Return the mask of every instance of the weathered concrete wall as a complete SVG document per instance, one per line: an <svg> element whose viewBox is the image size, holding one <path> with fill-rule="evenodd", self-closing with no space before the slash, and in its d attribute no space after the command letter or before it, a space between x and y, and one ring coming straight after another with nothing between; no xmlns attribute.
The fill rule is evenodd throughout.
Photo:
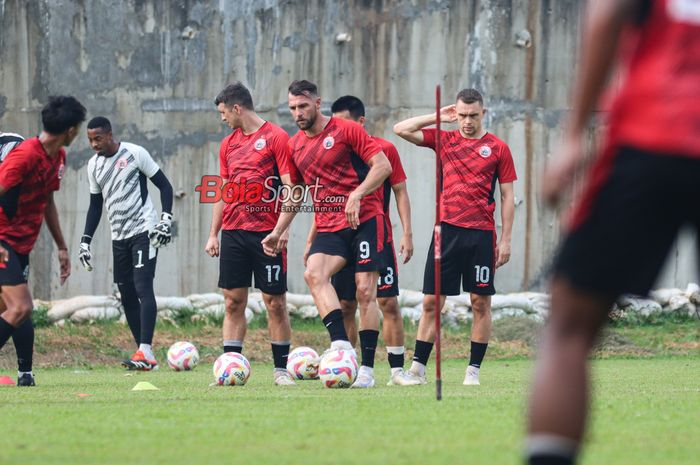
<svg viewBox="0 0 700 465"><path fill-rule="evenodd" d="M0 0L0 129L31 135L39 132L39 108L51 94L74 94L88 107L90 117L103 114L112 120L119 138L146 146L183 195L175 201L176 239L160 256L156 291L163 295L215 290L219 265L203 253L210 223L211 207L199 204L193 188L203 174L217 174L218 141L226 134L211 101L225 84L239 79L251 87L260 114L293 132L295 128L286 108L286 90L291 79L306 78L316 81L326 101L348 93L360 96L369 107L369 131L397 143L406 170L412 203L416 255L410 263L400 267L402 287L420 288L434 210L433 152L399 141L391 132L392 123L411 115L433 111L434 85L442 82L447 101L461 88L471 85L482 90L488 99L488 128L511 145L520 181L515 184L517 206L511 262L497 273L498 291L513 291L542 286L542 271L558 237L557 215L543 209L536 197L539 170L557 138L575 63L580 13L576 0L395 0L188 0L173 1L129 0L115 3L107 0ZM111 253L108 230L104 217L93 246L96 270L90 275L75 263L69 284L59 289L55 254L48 234L43 233L32 258L32 285L37 297L54 298L82 293L104 294L111 289ZM58 199L64 232L75 255L89 199L84 167L91 153L83 136L69 151L69 167ZM310 217L303 215L293 224L289 258L291 291L304 292L301 257ZM694 261L678 250L664 283L682 285L690 278ZM531 48L515 46L517 34L526 29L531 34ZM351 34L350 42L336 42L339 32Z"/></svg>

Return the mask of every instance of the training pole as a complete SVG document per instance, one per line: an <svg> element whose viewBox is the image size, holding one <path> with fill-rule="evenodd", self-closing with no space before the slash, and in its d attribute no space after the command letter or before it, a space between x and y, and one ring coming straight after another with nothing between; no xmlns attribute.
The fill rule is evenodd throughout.
<svg viewBox="0 0 700 465"><path fill-rule="evenodd" d="M436 88L436 126L437 130L435 150L436 156L436 208L434 232L434 264L435 270L434 274L435 278L434 288L435 292L435 342L436 364L436 398L439 402L442 398L441 369L441 308L440 304L441 288L441 272L440 268L441 258L441 214L440 210L441 204L442 176L441 149L441 122L440 113L441 89L439 84Z"/></svg>

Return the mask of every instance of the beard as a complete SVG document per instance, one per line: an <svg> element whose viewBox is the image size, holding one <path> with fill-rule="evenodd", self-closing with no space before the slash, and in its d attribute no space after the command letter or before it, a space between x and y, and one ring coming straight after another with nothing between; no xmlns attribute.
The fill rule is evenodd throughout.
<svg viewBox="0 0 700 465"><path fill-rule="evenodd" d="M317 114L315 113L308 118L309 119L304 119L295 121L300 130L307 130L311 128L314 124L316 120L317 116Z"/></svg>

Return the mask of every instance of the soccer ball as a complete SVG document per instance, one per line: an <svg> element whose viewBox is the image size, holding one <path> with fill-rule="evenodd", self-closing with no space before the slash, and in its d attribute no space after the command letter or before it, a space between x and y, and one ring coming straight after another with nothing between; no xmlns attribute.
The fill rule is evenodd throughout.
<svg viewBox="0 0 700 465"><path fill-rule="evenodd" d="M195 368L199 361L199 356L197 348L189 342L181 341L173 344L169 349L167 355L167 360L169 367L176 371L182 371L191 370Z"/></svg>
<svg viewBox="0 0 700 465"><path fill-rule="evenodd" d="M318 365L316 361L319 358L317 352L311 348L307 347L297 347L289 353L288 360L286 367L288 372L293 378L301 380L318 379Z"/></svg>
<svg viewBox="0 0 700 465"><path fill-rule="evenodd" d="M330 352L324 356L319 365L319 376L324 385L329 388L347 388L351 386L357 375L358 365L354 351L348 350L336 350Z"/></svg>
<svg viewBox="0 0 700 465"><path fill-rule="evenodd" d="M246 384L251 372L250 364L246 358L241 354L233 352L228 352L221 355L215 362L213 368L213 372L216 384L227 386L232 385L241 386Z"/></svg>

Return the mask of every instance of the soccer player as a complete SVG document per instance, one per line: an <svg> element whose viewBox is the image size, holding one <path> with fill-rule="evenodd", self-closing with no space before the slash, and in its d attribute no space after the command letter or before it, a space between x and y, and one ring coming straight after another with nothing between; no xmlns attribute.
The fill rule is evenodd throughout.
<svg viewBox="0 0 700 465"><path fill-rule="evenodd" d="M0 164L0 287L4 308L0 315L0 349L13 335L19 363L18 386L34 386L35 382L31 367L34 334L31 318L33 303L27 284L29 271L29 254L34 246L44 219L58 247L61 285L70 276L70 261L61 229L53 193L59 189L65 166L65 148L74 140L85 117L86 109L73 96L51 97L41 112L43 130L39 136L24 141L10 152L5 145L2 150L4 158ZM5 139L6 143L17 143L20 138L11 136L14 140Z"/></svg>
<svg viewBox="0 0 700 465"><path fill-rule="evenodd" d="M540 351L530 400L527 446L528 463L532 465L568 465L574 463L583 437L588 409L588 356L612 305L622 293L645 295L654 283L682 225L689 224L698 230L700 218L697 201L700 196L700 74L700 14L697 1L685 0L628 1L590 2L582 37L582 54L573 93L573 109L565 125L563 142L546 168L542 186L543 199L553 206L571 185L574 172L582 165L588 121L599 100L605 81L615 61L622 63L622 82L610 108L606 135L598 157L593 162L588 180L567 224L563 241L554 263L551 285L551 308Z"/></svg>
<svg viewBox="0 0 700 465"><path fill-rule="evenodd" d="M114 281L118 286L127 322L136 343L137 349L130 359L122 361L122 365L130 370L148 371L158 369L158 364L152 349L152 342L157 314L157 309L153 283L156 267L157 249L170 243L171 234L173 191L170 182L145 148L131 143L115 141L111 124L107 118L99 116L90 120L87 127L87 134L90 146L96 153L88 160L87 170L90 193L90 199L84 231L80 244L79 256L81 263L87 271L92 271L91 242L101 218L103 203L107 206L107 216L110 223L114 266ZM160 191L162 211L160 222L146 187L149 178Z"/></svg>
<svg viewBox="0 0 700 465"><path fill-rule="evenodd" d="M247 328L245 311L252 274L255 279L255 286L261 291L268 314L268 321L274 365L273 378L276 385L296 385L285 368L290 348L291 328L286 305L287 277L286 245L288 233L284 234L281 254L275 257L265 255L261 242L275 226L279 213L273 194L281 184L290 185L288 135L283 129L263 119L256 113L250 92L242 83L237 82L224 88L214 100L223 121L233 130L222 140L219 153L220 175L224 183L224 200L215 203L209 239L204 250L212 257L220 256L220 274L218 286L223 290L225 301L225 313L223 327L223 351L241 353ZM221 244L217 236L221 229Z"/></svg>
<svg viewBox="0 0 700 465"><path fill-rule="evenodd" d="M474 316L471 335L471 353L463 385L479 385L479 368L483 360L491 333L491 295L495 294L494 279L495 269L508 262L511 252L511 235L514 216L513 181L517 180L511 153L506 144L483 127L483 118L486 112L481 94L476 89L464 89L457 94L456 103L440 109L441 122L458 123L458 130L441 131L442 186L441 203L441 283L440 309L444 304L445 295L460 295L460 284L469 292ZM423 312L420 319L413 362L409 372L425 383L425 369L433 344L435 333L434 247L431 241L425 268L423 290ZM410 118L395 125L394 130L399 136L419 146L435 148L437 130L425 128L436 123L436 115L432 114ZM495 199L494 194L497 181L500 187L502 234L497 243L494 220Z"/></svg>
<svg viewBox="0 0 700 465"><path fill-rule="evenodd" d="M360 125L355 122L320 114L321 101L315 84L303 80L292 82L288 90L288 106L295 121L300 130L290 139L291 155L290 171L295 182L303 180L308 189L314 187L313 199L317 232L309 248L305 278L331 340L331 349L353 350L343 323L343 315L338 297L329 279L348 264L354 265L358 300L362 321L373 321L371 327L378 328L378 312L376 296L379 271L383 269L382 251L385 244L386 230L380 187L392 171L390 163L380 146ZM362 346L363 364L353 385L357 388L368 388L374 385L372 365L376 346L376 338ZM281 214L276 227L263 241L266 253L273 254L280 252L280 238L295 215L296 211L286 211Z"/></svg>
<svg viewBox="0 0 700 465"><path fill-rule="evenodd" d="M403 321L397 297L399 293L398 278L398 270L393 240L389 209L391 193L394 192L398 211L403 230L400 246L399 255L404 257L403 264L408 263L413 253L410 202L406 185L406 176L397 149L388 141L377 137L373 137L389 160L393 172L384 182L382 188L384 214L387 226L386 243L382 254L385 268L381 271L377 291L377 300L383 315L382 331L387 350L391 372L390 385L404 385L417 384L415 377L406 377L403 372L405 347ZM354 271L353 266L347 266L331 278L332 283L338 295L343 313L345 327L350 341L354 346L357 340L356 317L357 304ZM332 117L354 121L364 127L365 119L365 108L363 102L357 97L348 95L339 98L331 105ZM363 321L359 322L364 329L359 334L362 347L376 345L379 329L371 327L373 320L369 322ZM367 363L372 363L374 359L369 359Z"/></svg>

